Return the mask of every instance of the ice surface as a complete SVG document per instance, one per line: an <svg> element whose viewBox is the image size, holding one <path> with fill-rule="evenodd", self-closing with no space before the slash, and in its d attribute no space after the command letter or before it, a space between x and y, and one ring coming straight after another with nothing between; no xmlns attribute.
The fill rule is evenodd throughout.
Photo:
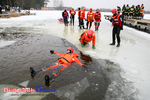
<svg viewBox="0 0 150 100"><path fill-rule="evenodd" d="M25 81L19 84L20 85L24 87L27 87L28 86L29 80Z"/></svg>
<svg viewBox="0 0 150 100"><path fill-rule="evenodd" d="M3 47L10 45L11 45L17 41L12 41L0 40L0 48Z"/></svg>
<svg viewBox="0 0 150 100"><path fill-rule="evenodd" d="M53 93L58 97L62 99L60 100L74 100L75 98L75 96L77 96L81 94L81 93L85 91L86 88L90 86L90 85L86 77L84 78L78 82L77 82L73 84L68 85L63 87L58 88L56 93Z"/></svg>

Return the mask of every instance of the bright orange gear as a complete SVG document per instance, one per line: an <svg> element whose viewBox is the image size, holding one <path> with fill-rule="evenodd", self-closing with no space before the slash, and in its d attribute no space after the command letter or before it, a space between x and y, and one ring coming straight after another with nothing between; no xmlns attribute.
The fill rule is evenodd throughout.
<svg viewBox="0 0 150 100"><path fill-rule="evenodd" d="M99 11L97 14L97 11L94 15L95 22L100 22L101 18L101 13Z"/></svg>
<svg viewBox="0 0 150 100"><path fill-rule="evenodd" d="M94 13L91 11L90 10L87 14L87 20L88 22L92 22L94 18Z"/></svg>
<svg viewBox="0 0 150 100"><path fill-rule="evenodd" d="M71 11L70 9L70 14L73 15L77 14L76 13L74 9L72 9Z"/></svg>
<svg viewBox="0 0 150 100"><path fill-rule="evenodd" d="M95 45L95 32L92 30L89 29L85 31L81 34L80 38L80 42L83 43L83 42L87 43L91 41L91 39L94 47ZM91 34L92 32L92 37L90 38L88 37L88 33L90 33Z"/></svg>
<svg viewBox="0 0 150 100"><path fill-rule="evenodd" d="M54 52L55 54L60 56L60 59L57 61L61 64L68 65L70 65L70 63L75 62L79 64L80 66L83 65L78 59L79 55L75 53L67 53L63 54L61 53L57 53L56 51Z"/></svg>
<svg viewBox="0 0 150 100"><path fill-rule="evenodd" d="M117 12L117 10L115 8L111 10L111 12L116 14Z"/></svg>
<svg viewBox="0 0 150 100"><path fill-rule="evenodd" d="M80 19L85 19L85 9L86 8L82 9L80 15Z"/></svg>

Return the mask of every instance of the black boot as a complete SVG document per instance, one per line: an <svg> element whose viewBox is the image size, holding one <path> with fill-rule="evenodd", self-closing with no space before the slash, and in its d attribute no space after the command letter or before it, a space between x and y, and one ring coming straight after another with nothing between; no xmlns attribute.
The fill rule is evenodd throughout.
<svg viewBox="0 0 150 100"><path fill-rule="evenodd" d="M81 25L80 28L81 30Z"/></svg>
<svg viewBox="0 0 150 100"><path fill-rule="evenodd" d="M110 45L115 45L115 43L111 43Z"/></svg>
<svg viewBox="0 0 150 100"><path fill-rule="evenodd" d="M49 77L48 75L45 75L45 84L50 85L50 81L51 82L54 80L55 76L54 74Z"/></svg>
<svg viewBox="0 0 150 100"><path fill-rule="evenodd" d="M30 67L30 72L32 77L34 77L36 73L36 71L32 68L34 67Z"/></svg>
<svg viewBox="0 0 150 100"><path fill-rule="evenodd" d="M119 45L118 43L116 47L120 47L120 43Z"/></svg>
<svg viewBox="0 0 150 100"><path fill-rule="evenodd" d="M47 75L45 75L45 84L49 84L49 76Z"/></svg>
<svg viewBox="0 0 150 100"><path fill-rule="evenodd" d="M84 27L83 25L83 29L86 29Z"/></svg>

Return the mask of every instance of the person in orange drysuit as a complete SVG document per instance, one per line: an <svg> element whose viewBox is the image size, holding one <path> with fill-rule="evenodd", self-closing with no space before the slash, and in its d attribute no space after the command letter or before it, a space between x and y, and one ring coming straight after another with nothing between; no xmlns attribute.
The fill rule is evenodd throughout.
<svg viewBox="0 0 150 100"><path fill-rule="evenodd" d="M121 42L120 37L120 32L122 24L121 22L122 18L123 17L119 14L118 14L116 9L112 9L111 11L113 15L110 21L111 21L113 26L112 37L112 43L109 45L115 45L115 38L117 38L117 43L118 43L116 47L119 47L120 45L120 40Z"/></svg>
<svg viewBox="0 0 150 100"><path fill-rule="evenodd" d="M72 9L70 11L70 16L71 20L70 23L72 27L72 21L73 23L73 27L74 25L74 20L76 12L74 9L74 7L72 7Z"/></svg>
<svg viewBox="0 0 150 100"><path fill-rule="evenodd" d="M81 47L84 47L87 43L88 45L88 42L92 41L93 45L92 46L93 49L95 49L95 32L92 30L89 29L85 31L81 34L79 41L81 42Z"/></svg>
<svg viewBox="0 0 150 100"><path fill-rule="evenodd" d="M92 12L92 8L90 8L90 10L87 14L87 30L88 28L89 23L90 23L89 30L91 28L92 24L92 23L94 20L94 13Z"/></svg>
<svg viewBox="0 0 150 100"><path fill-rule="evenodd" d="M140 17L144 18L143 17L144 4L142 4L139 9L140 15Z"/></svg>
<svg viewBox="0 0 150 100"><path fill-rule="evenodd" d="M70 47L67 49L67 53L63 54L64 53L57 53L56 51L50 50L50 51L51 54L55 54L60 56L59 61L58 59L57 63L48 65L46 66L42 69L38 71L36 71L32 68L34 67L30 67L31 76L35 77L34 76L46 71L49 69L54 69L52 74L51 76L47 75L45 75L45 83L48 84L49 84L49 80L50 81L58 75L62 70L66 68L70 65L71 65L71 63L75 62L77 63L84 68L88 68L86 66L81 63L78 59L79 55L75 53L72 52L74 51L73 48Z"/></svg>
<svg viewBox="0 0 150 100"><path fill-rule="evenodd" d="M100 13L98 8L97 7L96 12L94 15L95 23L95 31L98 31L99 25L100 27L101 17L101 13Z"/></svg>
<svg viewBox="0 0 150 100"><path fill-rule="evenodd" d="M84 24L85 14L85 10L87 9L84 8L78 12L79 19L80 23L79 26L80 24L80 29L83 27L84 30Z"/></svg>

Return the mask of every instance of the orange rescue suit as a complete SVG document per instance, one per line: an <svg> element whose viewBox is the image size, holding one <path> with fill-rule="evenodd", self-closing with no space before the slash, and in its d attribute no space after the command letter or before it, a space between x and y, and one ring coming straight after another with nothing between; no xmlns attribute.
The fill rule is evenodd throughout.
<svg viewBox="0 0 150 100"><path fill-rule="evenodd" d="M144 6L141 6L139 11L143 12L142 11L144 10Z"/></svg>
<svg viewBox="0 0 150 100"><path fill-rule="evenodd" d="M120 14L117 14L113 16L112 26L113 25L119 25L121 28L121 25ZM116 18L118 21L117 23L115 20Z"/></svg>
<svg viewBox="0 0 150 100"><path fill-rule="evenodd" d="M80 12L81 14L81 10L78 11L78 17Z"/></svg>
<svg viewBox="0 0 150 100"><path fill-rule="evenodd" d="M82 8L80 15L80 19L85 19L85 12Z"/></svg>
<svg viewBox="0 0 150 100"><path fill-rule="evenodd" d="M70 65L70 63L75 62L79 64L80 66L83 65L78 59L79 55L75 53L68 53L62 54L64 53L57 53L56 51L54 52L55 54L60 56L60 59L58 60L59 64L68 65Z"/></svg>
<svg viewBox="0 0 150 100"><path fill-rule="evenodd" d="M92 38L88 38L87 33L89 30L89 29L85 31L81 34L80 40L81 39L80 41L81 43L86 42L87 43L91 41L91 39L94 47L95 45L95 33L92 29L91 32L92 30L93 34Z"/></svg>
<svg viewBox="0 0 150 100"><path fill-rule="evenodd" d="M92 22L94 17L94 13L91 11L90 10L87 14L87 20L88 22Z"/></svg>
<svg viewBox="0 0 150 100"><path fill-rule="evenodd" d="M77 14L76 13L75 10L70 10L70 14L73 15Z"/></svg>
<svg viewBox="0 0 150 100"><path fill-rule="evenodd" d="M94 15L94 17L95 21L100 22L101 18L101 13L99 11L97 14L97 11Z"/></svg>

